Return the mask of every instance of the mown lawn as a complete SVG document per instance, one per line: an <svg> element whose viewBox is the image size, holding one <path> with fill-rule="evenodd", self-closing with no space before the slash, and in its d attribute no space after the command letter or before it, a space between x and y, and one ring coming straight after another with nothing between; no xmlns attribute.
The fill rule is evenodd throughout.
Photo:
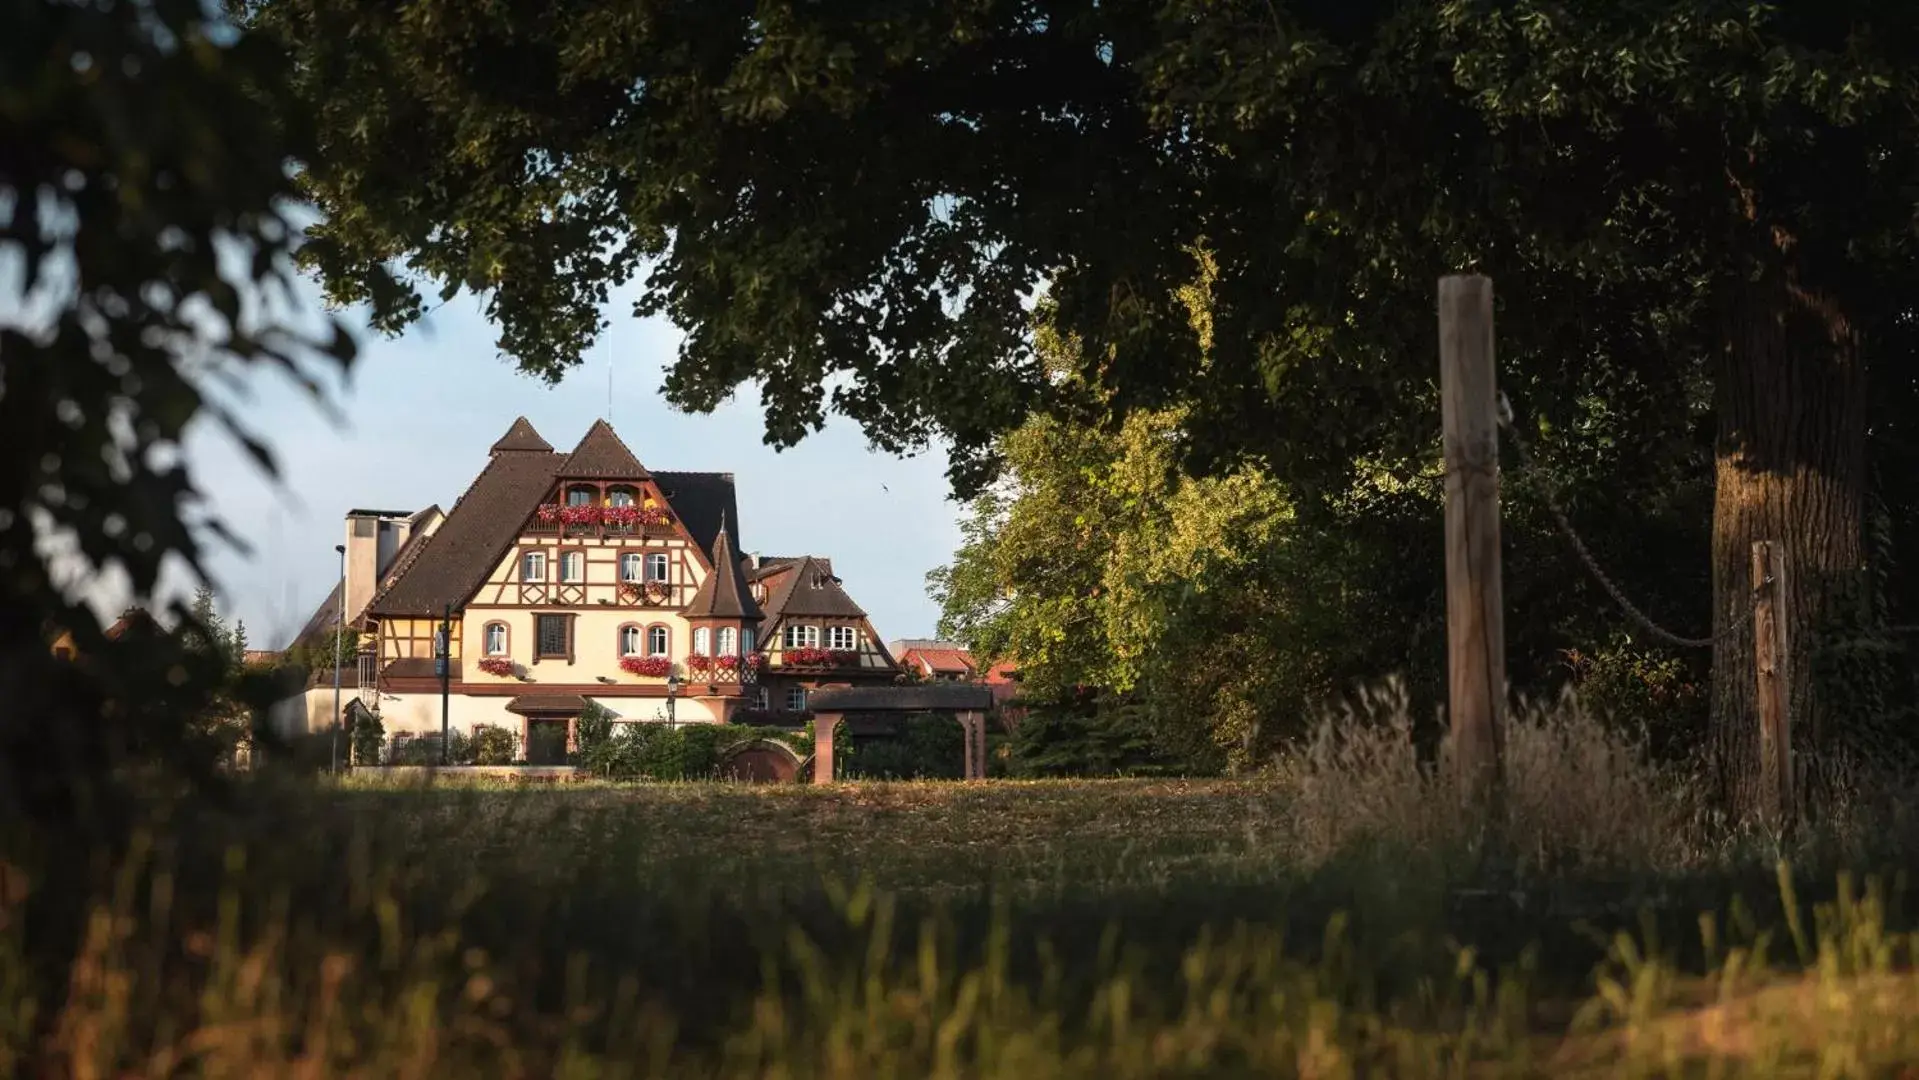
<svg viewBox="0 0 1919 1080"><path fill-rule="evenodd" d="M1703 1075L1712 1060L1729 1076L1889 1075L1919 1054L1919 992L1895 887L1869 889L1825 864L1782 878L1772 859L1751 854L1688 865L1541 867L1493 846L1439 850L1359 832L1328 849L1325 795L1272 780L791 786L657 785L248 787L225 807L177 807L122 867L106 904L119 918L88 920L71 884L38 890L12 921L14 972L0 962L0 989L63 972L65 1011L47 1006L36 1038L13 1035L0 1012L0 1052L95 1075L642 1076L786 1077L1507 1076Z"/></svg>

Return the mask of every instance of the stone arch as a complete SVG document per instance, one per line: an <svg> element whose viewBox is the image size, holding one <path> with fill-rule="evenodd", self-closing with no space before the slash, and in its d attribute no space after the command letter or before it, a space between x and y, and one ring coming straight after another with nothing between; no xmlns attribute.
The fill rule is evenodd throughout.
<svg viewBox="0 0 1919 1080"><path fill-rule="evenodd" d="M790 746L778 739L761 738L748 740L727 749L717 766L720 779L751 783L794 783L799 781L806 761Z"/></svg>

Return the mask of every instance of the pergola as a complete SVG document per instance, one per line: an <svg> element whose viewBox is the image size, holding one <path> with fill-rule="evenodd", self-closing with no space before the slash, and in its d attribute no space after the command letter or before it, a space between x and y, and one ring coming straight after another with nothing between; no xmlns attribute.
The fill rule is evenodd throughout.
<svg viewBox="0 0 1919 1080"><path fill-rule="evenodd" d="M824 688L813 691L808 704L815 717L814 783L834 782L834 740L841 723L847 713L906 715L911 713L940 712L953 714L964 732L964 778L970 780L986 778L986 742L985 715L995 704L990 689L982 685L942 683L921 685Z"/></svg>

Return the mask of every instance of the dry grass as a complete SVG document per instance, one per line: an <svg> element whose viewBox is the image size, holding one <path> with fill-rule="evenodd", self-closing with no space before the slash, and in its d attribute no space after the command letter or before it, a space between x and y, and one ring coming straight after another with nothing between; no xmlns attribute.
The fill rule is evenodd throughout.
<svg viewBox="0 0 1919 1080"><path fill-rule="evenodd" d="M1293 839L1300 857L1321 861L1363 843L1385 843L1456 859L1474 857L1490 843L1522 873L1552 873L1570 869L1622 869L1668 872L1697 866L1704 853L1682 775L1651 765L1643 746L1598 720L1569 695L1547 706L1525 706L1505 727L1502 796L1494 818L1488 822L1470 812L1453 763L1450 739L1444 739L1430 756L1422 756L1413 740L1413 722L1402 687L1389 685L1366 693L1323 718L1303 746L1279 759L1275 772L1292 808Z"/></svg>
<svg viewBox="0 0 1919 1080"><path fill-rule="evenodd" d="M1494 823L1473 827L1444 764L1416 753L1403 701L1388 690L1359 702L1268 773L1245 781L1060 782L757 788L711 784L554 786L354 784L316 790L248 792L231 812L182 807L94 898L20 886L26 875L0 861L0 1076L831 1077L1879 1076L1919 1059L1919 942L1897 930L1897 891L1827 878L1826 903L1808 903L1757 847L1708 832L1673 776L1568 701L1530 711L1509 730L1506 798ZM1809 832L1802 843L1858 856L1870 849ZM1853 822L1882 810L1856 787Z"/></svg>

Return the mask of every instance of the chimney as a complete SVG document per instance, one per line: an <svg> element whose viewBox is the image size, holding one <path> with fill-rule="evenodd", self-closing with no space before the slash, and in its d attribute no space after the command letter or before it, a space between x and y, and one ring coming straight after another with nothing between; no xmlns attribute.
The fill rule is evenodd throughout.
<svg viewBox="0 0 1919 1080"><path fill-rule="evenodd" d="M347 622L357 621L371 600L377 588L380 567L381 525L380 514L355 509L346 516L344 603L343 608Z"/></svg>

